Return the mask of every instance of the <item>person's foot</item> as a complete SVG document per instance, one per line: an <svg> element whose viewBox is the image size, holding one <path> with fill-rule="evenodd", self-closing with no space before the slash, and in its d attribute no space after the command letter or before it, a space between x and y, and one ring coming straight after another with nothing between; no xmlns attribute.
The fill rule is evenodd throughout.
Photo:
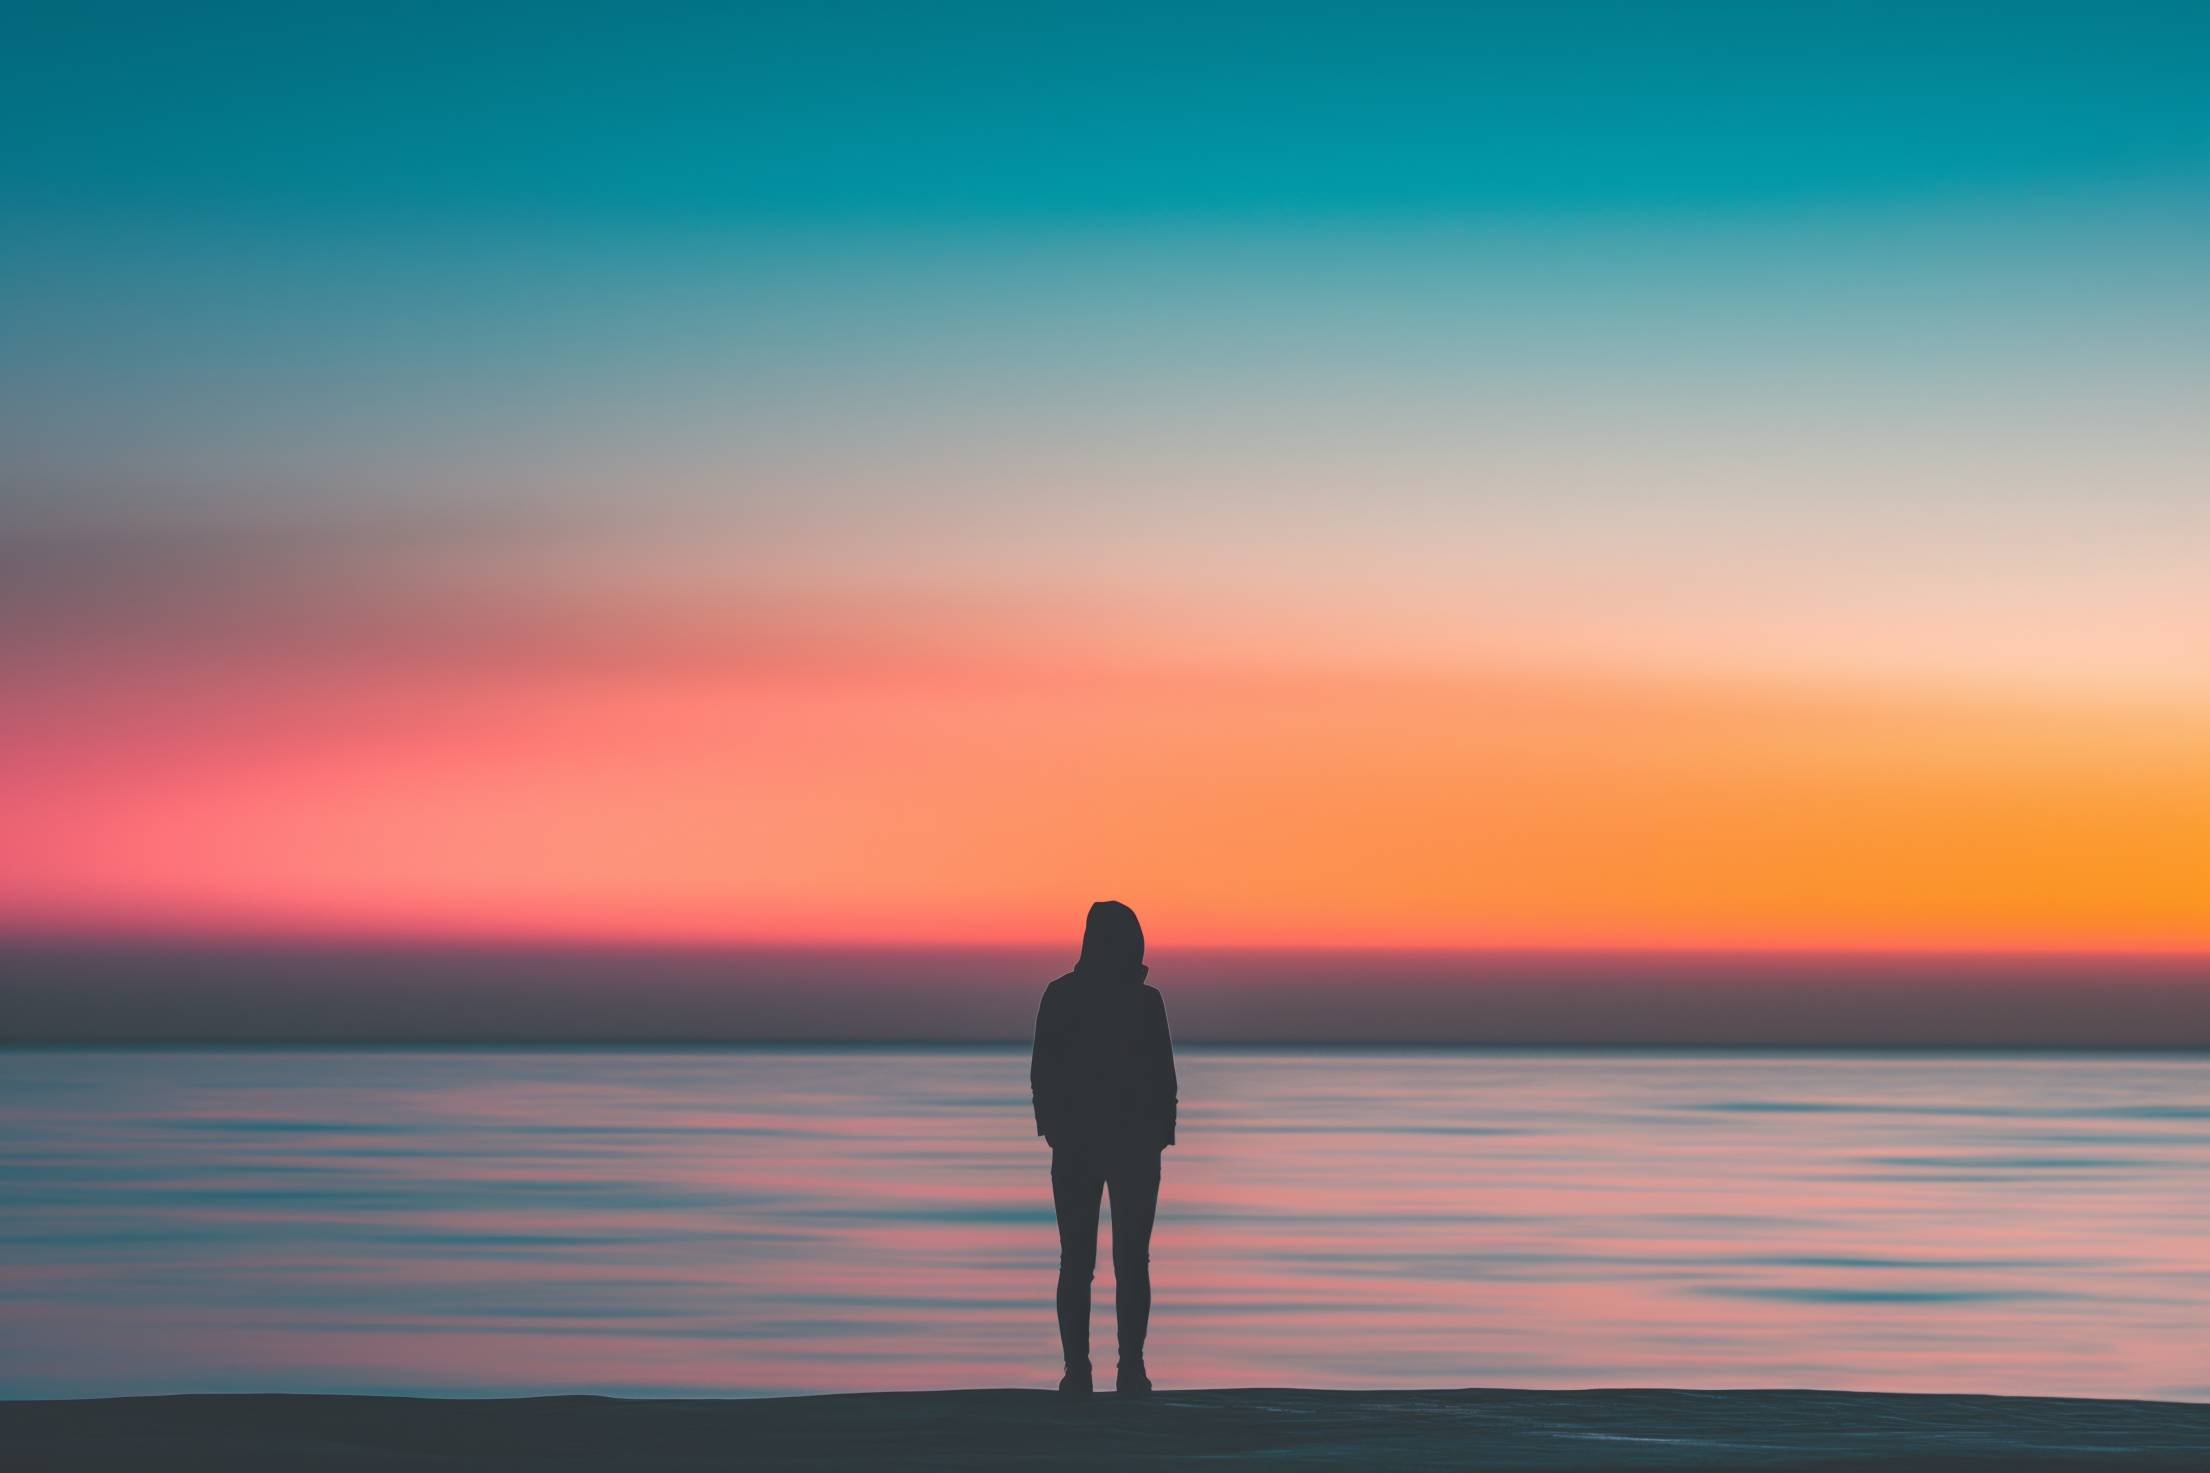
<svg viewBox="0 0 2210 1473"><path fill-rule="evenodd" d="M1144 1396L1152 1392L1152 1385L1147 1375L1144 1364L1140 1359L1130 1362L1124 1362L1119 1365L1116 1381L1116 1389L1120 1394L1130 1396Z"/></svg>
<svg viewBox="0 0 2210 1473"><path fill-rule="evenodd" d="M1093 1388L1092 1371L1087 1367L1069 1369L1060 1381L1058 1389L1064 1395L1079 1397L1091 1395Z"/></svg>

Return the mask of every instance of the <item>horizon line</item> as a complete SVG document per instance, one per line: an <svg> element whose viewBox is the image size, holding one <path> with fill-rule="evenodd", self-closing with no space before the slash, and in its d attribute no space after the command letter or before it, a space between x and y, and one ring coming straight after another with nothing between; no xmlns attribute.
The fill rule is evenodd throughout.
<svg viewBox="0 0 2210 1473"><path fill-rule="evenodd" d="M479 951L905 953L924 952L1017 953L1078 949L1078 934L1045 938L991 938L640 934L411 929L381 930L195 927L12 927L0 922L0 949L95 946L142 948L307 950L362 949ZM1921 942L1630 942L1306 940L1266 941L1225 940L1167 941L1149 937L1151 953L1263 953L1538 957L1893 959L1945 958L2210 961L2210 941L2180 945Z"/></svg>
<svg viewBox="0 0 2210 1473"><path fill-rule="evenodd" d="M703 1038L518 1036L510 1038L453 1036L448 1038L399 1035L350 1037L210 1035L202 1037L0 1038L0 1051L71 1051L292 1049L413 1051L444 1050L622 1051L627 1050L719 1052L748 1050L859 1051L897 1049L940 1051L983 1050L1018 1053L1031 1047L1028 1038L982 1036L947 1038L911 1037L708 1036ZM2118 1056L2210 1056L2210 1044L1891 1042L1872 1043L1594 1040L1538 1040L1518 1041L1308 1038L1198 1038L1177 1039L1177 1050L1492 1053L1639 1053L1919 1055L1986 1054Z"/></svg>

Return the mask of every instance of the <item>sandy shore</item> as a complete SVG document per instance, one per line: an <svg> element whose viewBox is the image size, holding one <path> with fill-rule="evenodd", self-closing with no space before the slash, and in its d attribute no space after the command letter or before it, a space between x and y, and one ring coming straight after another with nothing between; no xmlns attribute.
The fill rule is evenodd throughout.
<svg viewBox="0 0 2210 1473"><path fill-rule="evenodd" d="M299 1395L213 1395L0 1403L0 1465L27 1473L85 1469L400 1470L955 1469L1598 1469L2005 1470L2210 1468L2210 1404L1776 1391L1687 1392L1662 1390L1353 1392L1252 1389L1169 1392L1132 1404L1107 1395L1072 1405L1047 1392L1007 1390L869 1394L752 1400L631 1400L589 1397L471 1400Z"/></svg>

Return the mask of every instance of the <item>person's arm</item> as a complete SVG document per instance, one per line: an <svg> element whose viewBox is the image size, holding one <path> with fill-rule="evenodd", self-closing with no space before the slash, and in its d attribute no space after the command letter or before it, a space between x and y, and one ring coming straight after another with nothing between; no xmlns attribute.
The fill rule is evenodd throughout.
<svg viewBox="0 0 2210 1473"><path fill-rule="evenodd" d="M1178 1108L1178 1085L1169 1026L1162 996L1154 989L1150 993L1152 1015L1150 1072L1156 1092L1154 1105L1162 1127L1162 1149L1175 1143Z"/></svg>
<svg viewBox="0 0 2210 1473"><path fill-rule="evenodd" d="M1039 1007L1032 1047L1031 1074L1032 1102L1038 1135L1050 1140L1059 1131L1064 1120L1064 1063L1067 1041L1061 1009L1055 1002L1054 989L1047 988Z"/></svg>

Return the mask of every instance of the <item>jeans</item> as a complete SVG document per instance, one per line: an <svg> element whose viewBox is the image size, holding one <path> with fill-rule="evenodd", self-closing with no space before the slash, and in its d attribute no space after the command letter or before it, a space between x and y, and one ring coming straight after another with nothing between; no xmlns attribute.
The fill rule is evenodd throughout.
<svg viewBox="0 0 2210 1473"><path fill-rule="evenodd" d="M1124 1366L1142 1362L1151 1304L1149 1250L1161 1178L1160 1152L1152 1149L1122 1150L1080 1146L1053 1146L1051 1176L1061 1250L1057 1292L1057 1312L1065 1365L1071 1370L1089 1368L1089 1328L1102 1192L1110 1191L1119 1355Z"/></svg>

